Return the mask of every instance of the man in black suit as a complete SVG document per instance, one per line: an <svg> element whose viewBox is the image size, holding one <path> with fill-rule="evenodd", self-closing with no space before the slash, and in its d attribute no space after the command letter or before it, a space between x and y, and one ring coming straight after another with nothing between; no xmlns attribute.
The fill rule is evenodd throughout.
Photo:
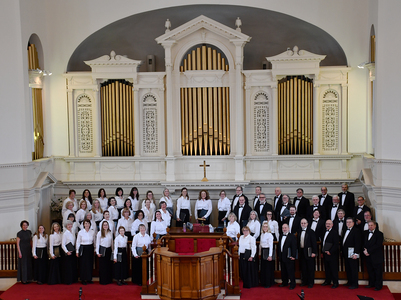
<svg viewBox="0 0 401 300"><path fill-rule="evenodd" d="M267 211L271 211L273 210L272 205L266 202L266 197L264 193L261 193L259 196L259 200L256 205L254 209L257 212L261 225L266 218L266 213Z"/></svg>
<svg viewBox="0 0 401 300"><path fill-rule="evenodd" d="M341 208L339 196L335 195L332 199L332 204L331 208L327 211L327 218L332 220L334 222L337 217L337 210Z"/></svg>
<svg viewBox="0 0 401 300"><path fill-rule="evenodd" d="M358 205L354 207L353 216L353 217L355 220L357 226L361 225L363 223L364 219L364 213L367 211L371 211L369 207L365 205L365 201L364 197L360 196L359 196L357 200Z"/></svg>
<svg viewBox="0 0 401 300"><path fill-rule="evenodd" d="M359 260L359 256L362 244L361 243L361 235L359 229L355 225L354 221L350 216L346 221L347 229L342 242L342 254L344 258L345 265L345 269L347 276L348 281L345 285L349 287L349 289L354 289L358 288L358 280Z"/></svg>
<svg viewBox="0 0 401 300"><path fill-rule="evenodd" d="M367 230L369 230L368 225L369 222L372 221L373 221L372 216L372 215L371 211L366 211L364 214L364 219L362 223L358 226L362 233ZM376 229L379 230L379 226L376 222Z"/></svg>
<svg viewBox="0 0 401 300"><path fill-rule="evenodd" d="M337 232L341 242L347 229L345 215L345 213L343 209L339 209L337 212L337 217L334 221L333 224L334 228Z"/></svg>
<svg viewBox="0 0 401 300"><path fill-rule="evenodd" d="M298 217L297 211L294 205L293 204L290 208L290 216L285 219L285 223L289 225L289 229L290 233L294 234L298 232L299 231L301 227L300 223L302 218L299 215Z"/></svg>
<svg viewBox="0 0 401 300"><path fill-rule="evenodd" d="M383 264L384 260L383 245L384 238L383 233L379 231L376 227L376 222L372 221L368 222L369 230L364 233L364 250L363 252L366 258L366 264L369 277L369 285L365 287L368 288L375 287L375 291L381 290L383 285Z"/></svg>
<svg viewBox="0 0 401 300"><path fill-rule="evenodd" d="M307 212L308 208L310 205L309 200L304 197L303 194L304 192L302 188L298 188L296 191L297 195L298 196L294 197L293 204L296 207L298 215L302 218L306 218L307 216Z"/></svg>
<svg viewBox="0 0 401 300"><path fill-rule="evenodd" d="M274 212L277 219L280 215L280 211L282 206L282 200L283 196L280 188L278 187L276 187L275 190L275 197L274 195L273 200Z"/></svg>
<svg viewBox="0 0 401 300"><path fill-rule="evenodd" d="M313 214L313 218L309 220L309 228L313 230L315 233L317 242L318 241L322 241L325 231L325 219L320 218L320 214L319 210L315 210Z"/></svg>
<svg viewBox="0 0 401 300"><path fill-rule="evenodd" d="M239 197L239 201L238 204L234 209L234 211L233 211L237 218L237 222L239 223L240 227L241 230L248 222L249 217L252 210L250 206L246 204L245 198L243 194Z"/></svg>
<svg viewBox="0 0 401 300"><path fill-rule="evenodd" d="M333 280L333 289L339 286L338 278L339 262L338 258L339 252L339 236L337 232L334 228L332 220L327 220L325 226L326 224L326 231L323 239L322 246L322 250L325 268L325 274L326 278L322 286L330 285Z"/></svg>
<svg viewBox="0 0 401 300"><path fill-rule="evenodd" d="M282 200L282 202L280 210L277 212L276 217L281 228L282 224L284 224L286 220L290 215L290 214L289 210L291 205L289 201L289 199L290 199L288 195L283 195Z"/></svg>
<svg viewBox="0 0 401 300"><path fill-rule="evenodd" d="M332 196L328 195L327 191L328 193L327 187L322 187L321 189L321 193L323 193L318 196L320 201L320 203L319 204L325 208L326 214L327 219L331 218L330 217L328 213L331 209L333 203L332 200Z"/></svg>
<svg viewBox="0 0 401 300"><path fill-rule="evenodd" d="M308 208L307 215L307 219L309 220L313 217L313 213L315 210L319 210L320 214L320 217L325 220L326 220L326 208L320 205L318 196L316 195L315 194L312 198L312 206L311 204Z"/></svg>
<svg viewBox="0 0 401 300"><path fill-rule="evenodd" d="M255 209L256 206L260 199L259 200L260 196L262 190L260 186L256 186L255 189L255 196L253 202L253 208Z"/></svg>
<svg viewBox="0 0 401 300"><path fill-rule="evenodd" d="M312 288L314 284L315 272L315 259L317 252L317 243L315 233L312 229L308 228L308 221L304 218L300 221L301 228L298 232L297 239L298 243L299 255L299 260L301 271L301 286L308 286L308 288Z"/></svg>
<svg viewBox="0 0 401 300"><path fill-rule="evenodd" d="M241 186L237 186L236 189L236 195L234 195L231 205L231 211L234 211L234 209L237 205L238 207L239 198L240 196L244 196L246 205L249 205L248 200L248 198L244 195L243 194L243 188Z"/></svg>
<svg viewBox="0 0 401 300"><path fill-rule="evenodd" d="M341 208L343 208L345 212L346 218L351 217L353 216L353 212L355 204L355 198L354 194L348 191L348 184L344 183L342 185L342 192L338 194L340 201Z"/></svg>
<svg viewBox="0 0 401 300"><path fill-rule="evenodd" d="M288 224L283 224L282 229L283 234L280 237L278 244L278 253L281 265L281 271L282 283L280 287L288 286L288 280L290 280L290 290L294 289L296 285L295 278L295 263L297 248L297 244L295 236L289 232Z"/></svg>

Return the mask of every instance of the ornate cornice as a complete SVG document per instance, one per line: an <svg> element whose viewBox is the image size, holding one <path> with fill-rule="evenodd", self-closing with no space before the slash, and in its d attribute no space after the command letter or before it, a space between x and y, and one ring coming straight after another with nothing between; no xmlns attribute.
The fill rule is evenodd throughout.
<svg viewBox="0 0 401 300"><path fill-rule="evenodd" d="M134 60L130 59L125 56L121 55L116 55L115 51L111 51L110 55L105 55L93 60L83 62L91 67L96 66L123 66L121 65L128 66L126 65L137 67L141 64L141 60Z"/></svg>
<svg viewBox="0 0 401 300"><path fill-rule="evenodd" d="M304 61L312 61L319 62L319 64L321 60L325 59L326 55L319 55L309 52L305 50L299 50L297 46L294 46L293 50L289 49L289 48L284 52L278 55L270 57L266 57L267 60L271 62L285 62Z"/></svg>

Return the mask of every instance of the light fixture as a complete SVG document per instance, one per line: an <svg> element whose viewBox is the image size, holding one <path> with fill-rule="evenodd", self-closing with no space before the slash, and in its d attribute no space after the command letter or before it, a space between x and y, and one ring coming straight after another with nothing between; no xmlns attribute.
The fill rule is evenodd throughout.
<svg viewBox="0 0 401 300"><path fill-rule="evenodd" d="M37 68L33 71L37 71L38 73L43 75L44 76L48 76L52 75L52 72L49 72L45 70L42 70L38 68Z"/></svg>
<svg viewBox="0 0 401 300"><path fill-rule="evenodd" d="M367 64L368 66L369 62L365 61L365 62L359 64L358 67L359 68L364 69Z"/></svg>

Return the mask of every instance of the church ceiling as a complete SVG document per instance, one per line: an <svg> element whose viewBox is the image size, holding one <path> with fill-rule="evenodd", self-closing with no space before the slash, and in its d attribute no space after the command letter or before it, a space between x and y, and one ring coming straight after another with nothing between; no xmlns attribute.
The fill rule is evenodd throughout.
<svg viewBox="0 0 401 300"><path fill-rule="evenodd" d="M240 17L242 21L241 29L243 33L252 37L251 41L244 47L244 70L253 70L262 69L262 63L267 57L276 55L296 45L300 48L316 54L327 55L326 59L321 62L320 66L347 66L347 60L343 49L333 37L318 27L302 20L285 14L263 9L229 5L189 5L162 9L133 15L114 22L102 28L86 38L75 50L68 63L67 71L90 71L90 67L83 62L86 60L90 60L109 53L112 49L119 54L123 54L132 59L145 61L147 55L155 55L156 61L156 71L164 71L164 48L156 43L155 38L165 33L164 25L167 18L171 21L173 29L199 16L204 15L234 29L235 20ZM139 71L146 71L146 65L142 64Z"/></svg>

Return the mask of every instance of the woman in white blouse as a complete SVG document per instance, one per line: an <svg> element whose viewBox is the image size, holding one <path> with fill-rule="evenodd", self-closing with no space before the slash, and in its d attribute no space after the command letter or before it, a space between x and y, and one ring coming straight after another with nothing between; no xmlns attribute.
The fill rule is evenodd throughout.
<svg viewBox="0 0 401 300"><path fill-rule="evenodd" d="M138 189L136 187L132 187L131 192L130 190L130 194L128 198L129 199L130 199L132 205L132 209L134 213L134 214L140 209L139 206L139 202L140 197Z"/></svg>
<svg viewBox="0 0 401 300"><path fill-rule="evenodd" d="M113 263L112 265L111 257L113 250L113 231L110 230L108 221L102 221L101 224L101 230L97 233L96 240L96 253L99 259L99 283L103 285L112 283L112 269Z"/></svg>
<svg viewBox="0 0 401 300"><path fill-rule="evenodd" d="M95 231L91 229L91 222L88 220L84 220L83 225L84 229L80 230L77 237L76 246L76 255L79 259L80 273L80 278L83 285L85 285L88 283L93 283L92 278L92 274L94 255L94 247L96 236Z"/></svg>
<svg viewBox="0 0 401 300"><path fill-rule="evenodd" d="M261 266L260 281L263 287L268 288L274 285L274 272L273 249L273 236L270 232L270 228L268 222L269 221L264 221L262 225L262 231L260 239L260 246Z"/></svg>
<svg viewBox="0 0 401 300"><path fill-rule="evenodd" d="M104 221L100 223L101 225L101 230L97 233L96 240L96 253L99 259L99 283L103 285L112 283L112 269L113 263L112 265L111 257L113 249L113 234L109 227L109 223L106 221Z"/></svg>
<svg viewBox="0 0 401 300"><path fill-rule="evenodd" d="M147 199L146 201L145 199L145 205L142 209L142 210L144 213L145 219L148 224L148 228L150 228L150 223L151 223L154 216L155 208L153 208L151 204L151 200Z"/></svg>
<svg viewBox="0 0 401 300"><path fill-rule="evenodd" d="M132 203L130 199L128 197L124 202L124 209L128 209L130 212L129 218L133 219L134 217L134 213L132 207Z"/></svg>
<svg viewBox="0 0 401 300"><path fill-rule="evenodd" d="M273 236L274 240L274 241L278 241L280 237L279 230L279 226L277 221L275 220L273 211L270 210L266 212L266 221L268 222L270 231Z"/></svg>
<svg viewBox="0 0 401 300"><path fill-rule="evenodd" d="M101 208L100 201L97 199L93 201L92 209L91 211L92 215L92 219L93 219L96 225L97 231L99 230L99 225L101 221L103 218L103 209Z"/></svg>
<svg viewBox="0 0 401 300"><path fill-rule="evenodd" d="M126 285L125 279L129 278L128 277L128 270L127 247L127 236L125 236L125 229L122 225L118 229L118 234L114 241L114 256L113 256L115 264L114 265L114 276L117 281L117 283L120 287L122 284Z"/></svg>
<svg viewBox="0 0 401 300"><path fill-rule="evenodd" d="M109 200L109 205L108 210L110 214L110 218L114 223L114 228L118 229L117 228L117 224L119 217L119 213L116 205L116 201L114 197L110 197Z"/></svg>
<svg viewBox="0 0 401 300"><path fill-rule="evenodd" d="M200 190L199 197L195 204L195 218L196 218L198 222L202 222L205 224L210 224L210 216L212 212L212 204L208 191L204 190Z"/></svg>
<svg viewBox="0 0 401 300"><path fill-rule="evenodd" d="M112 233L113 237L115 233L115 229L114 222L111 220L109 211L107 210L106 209L103 213L103 219L100 223L100 229L101 227L103 222L107 222L109 225L109 229Z"/></svg>
<svg viewBox="0 0 401 300"><path fill-rule="evenodd" d="M162 216L162 218L165 222L168 228L169 227L171 226L171 217L170 213L167 209L167 204L165 202L161 202L159 211L161 212Z"/></svg>
<svg viewBox="0 0 401 300"><path fill-rule="evenodd" d="M239 266L240 276L243 281L243 288L249 288L257 286L259 281L258 278L258 267L256 263L255 257L256 253L256 239L250 235L250 230L248 226L244 226L242 230L243 234L239 240L239 249L240 259Z"/></svg>
<svg viewBox="0 0 401 300"><path fill-rule="evenodd" d="M131 232L130 232L133 221L129 216L130 216L130 212L129 209L125 208L124 208L121 213L122 213L122 217L118 220L117 228L119 228L122 226L123 226L125 230L125 234L130 242L131 240L132 242L132 237ZM117 237L118 233L116 233L116 235Z"/></svg>
<svg viewBox="0 0 401 300"><path fill-rule="evenodd" d="M75 253L75 244L76 240L75 235L71 232L73 225L72 221L66 220L66 226L67 230L63 233L61 247L64 252L63 261L63 272L64 276L62 276L64 283L68 285L77 282L77 263Z"/></svg>
<svg viewBox="0 0 401 300"><path fill-rule="evenodd" d="M86 189L83 191L82 198L81 200L85 200L87 202L87 206L88 210L91 210L92 209L92 205L93 201L91 193L88 189Z"/></svg>
<svg viewBox="0 0 401 300"><path fill-rule="evenodd" d="M106 192L104 188L100 188L98 192L98 196L97 200L99 200L100 204L101 207L103 211L107 209L108 205L108 200L106 194Z"/></svg>
<svg viewBox="0 0 401 300"><path fill-rule="evenodd" d="M61 256L63 253L61 247L62 238L61 229L59 224L55 222L51 226L51 233L49 237L49 252L50 256L49 271L49 275L47 283L50 285L57 284L61 283Z"/></svg>
<svg viewBox="0 0 401 300"><path fill-rule="evenodd" d="M223 227L224 223L228 218L228 216L230 212L231 202L226 196L226 192L223 190L219 193L220 198L218 201L218 210L219 212L218 217L219 227Z"/></svg>
<svg viewBox="0 0 401 300"><path fill-rule="evenodd" d="M154 219L151 223L150 230L150 236L153 237L153 233L156 233L156 239L158 239L167 234L167 226L165 222L162 218L161 212L160 211L156 211Z"/></svg>
<svg viewBox="0 0 401 300"><path fill-rule="evenodd" d="M143 209L146 205L146 200L150 200L150 207L152 208L153 212L156 210L156 206L154 198L154 196L153 192L149 190L150 191L147 191L145 199L143 200L141 208L142 208L143 211Z"/></svg>
<svg viewBox="0 0 401 300"><path fill-rule="evenodd" d="M258 241L260 234L261 225L258 219L258 216L256 211L252 210L249 217L247 226L250 228L250 232L253 237Z"/></svg>
<svg viewBox="0 0 401 300"><path fill-rule="evenodd" d="M66 208L63 214L63 224L68 220L68 216L72 213L75 217L75 214L73 210L74 204L72 201L67 201L65 204L65 208Z"/></svg>
<svg viewBox="0 0 401 300"><path fill-rule="evenodd" d="M180 196L177 201L177 207L176 216L177 220L176 225L178 227L182 227L184 222L185 223L190 222L191 220L192 213L191 212L191 205L190 200L186 186L181 189L181 193Z"/></svg>
<svg viewBox="0 0 401 300"><path fill-rule="evenodd" d="M173 218L174 215L173 202L172 198L170 197L170 193L168 188L165 188L163 191L163 195L159 201L159 207L161 203L164 202L166 203L167 209L168 210L170 214L170 218Z"/></svg>
<svg viewBox="0 0 401 300"><path fill-rule="evenodd" d="M78 222L78 224L81 224L85 218L86 213L88 212L87 205L86 201L85 200L81 200L79 204L79 209L76 214L76 222Z"/></svg>
<svg viewBox="0 0 401 300"><path fill-rule="evenodd" d="M79 230L79 225L76 221L75 219L75 215L72 213L70 213L68 217L68 220L72 222L73 224L71 231L74 235L76 235L80 229ZM64 232L67 230L66 225L66 223L64 223L63 233Z"/></svg>
<svg viewBox="0 0 401 300"><path fill-rule="evenodd" d="M139 227L142 223L145 226L146 230L147 233L148 231L148 225L145 219L144 218L144 213L142 210L138 210L136 214L135 215L135 219L131 227L131 235L134 236L138 233L139 233Z"/></svg>
<svg viewBox="0 0 401 300"><path fill-rule="evenodd" d="M39 225L37 231L33 237L32 242L32 255L34 259L34 279L37 283L41 285L47 281L47 270L48 256L47 252L48 236L45 231L45 227L43 225Z"/></svg>
<svg viewBox="0 0 401 300"><path fill-rule="evenodd" d="M119 218L121 214L121 211L124 207L123 190L121 187L118 187L115 192L116 207L117 207L119 214Z"/></svg>
<svg viewBox="0 0 401 300"><path fill-rule="evenodd" d="M146 235L146 228L142 223L139 227L139 233L135 235L132 244L132 256L133 254L132 263L132 282L135 284L142 285L142 260L141 256L143 251L143 246L145 246L149 254L150 250L151 239L147 233Z"/></svg>
<svg viewBox="0 0 401 300"><path fill-rule="evenodd" d="M91 225L90 227L93 231L94 229L95 234L97 233L97 229L96 224L93 219L92 216L92 214L90 210L89 212L87 212L85 216L85 220L89 220ZM79 225L80 230L84 229L83 224L82 222L80 226Z"/></svg>
<svg viewBox="0 0 401 300"><path fill-rule="evenodd" d="M66 210L65 205L68 201L72 201L74 205L73 210L75 212L79 209L78 205L78 201L75 199L76 193L76 191L74 190L69 190L69 194L68 198L66 198L63 202L62 214L64 214L65 210Z"/></svg>
<svg viewBox="0 0 401 300"><path fill-rule="evenodd" d="M237 221L237 218L235 214L234 213L230 213L228 216L228 219L229 221L226 228L227 230L226 232L227 236L231 237L234 241L236 241L240 232L240 227Z"/></svg>

